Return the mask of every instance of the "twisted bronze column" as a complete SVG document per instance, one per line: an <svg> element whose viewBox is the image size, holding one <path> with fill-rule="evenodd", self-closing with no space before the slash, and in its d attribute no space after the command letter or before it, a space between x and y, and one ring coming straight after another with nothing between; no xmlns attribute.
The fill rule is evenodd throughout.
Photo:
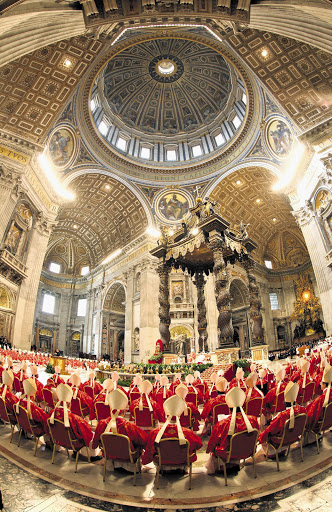
<svg viewBox="0 0 332 512"><path fill-rule="evenodd" d="M208 339L207 325L206 310L204 290L205 282L203 272L199 271L195 273L195 278L194 283L196 287L197 291L197 299L198 321L198 328L199 338L198 342L199 346L199 352L203 351L207 352L208 350L207 337Z"/></svg>
<svg viewBox="0 0 332 512"><path fill-rule="evenodd" d="M170 316L169 309L170 311L169 296L169 279L170 267L167 266L165 262L161 262L158 266L158 273L160 278L159 287L159 316L160 322L159 327L160 337L166 350L169 346L170 336L169 326L170 324Z"/></svg>
<svg viewBox="0 0 332 512"><path fill-rule="evenodd" d="M233 338L234 330L232 324L232 316L229 290L227 288L228 279L226 271L226 264L223 256L222 241L216 241L211 243L211 247L213 250L214 264L215 292L217 307L219 314L218 318L219 338L219 348L233 346Z"/></svg>

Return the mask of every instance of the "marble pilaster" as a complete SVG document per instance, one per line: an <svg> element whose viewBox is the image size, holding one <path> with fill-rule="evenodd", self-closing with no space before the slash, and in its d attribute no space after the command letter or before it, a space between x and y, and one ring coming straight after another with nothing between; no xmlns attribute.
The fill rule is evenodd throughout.
<svg viewBox="0 0 332 512"><path fill-rule="evenodd" d="M155 343L159 337L158 320L158 298L159 278L157 270L157 262L147 259L141 273L140 298L140 360L147 362L148 358L155 352Z"/></svg>
<svg viewBox="0 0 332 512"><path fill-rule="evenodd" d="M33 231L30 243L30 247L26 262L28 273L28 277L21 283L17 306L13 340L16 347L26 350L30 350L32 338L34 314L40 276L49 238L50 234L48 227L37 223Z"/></svg>

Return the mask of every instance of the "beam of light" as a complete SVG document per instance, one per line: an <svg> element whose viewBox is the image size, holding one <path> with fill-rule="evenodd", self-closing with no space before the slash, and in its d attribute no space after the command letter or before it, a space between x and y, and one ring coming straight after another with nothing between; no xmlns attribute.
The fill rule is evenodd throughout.
<svg viewBox="0 0 332 512"><path fill-rule="evenodd" d="M146 230L146 234L147 234L155 238L159 238L161 234L161 232L157 229L152 226L149 226Z"/></svg>
<svg viewBox="0 0 332 512"><path fill-rule="evenodd" d="M104 265L109 262L115 258L122 253L122 249L118 249L112 253L102 261L102 265Z"/></svg>
<svg viewBox="0 0 332 512"><path fill-rule="evenodd" d="M53 170L52 166L44 152L38 156L38 162L42 170L46 176L50 184L56 193L56 194L65 199L71 201L75 199L75 194L63 187L58 178L55 171Z"/></svg>
<svg viewBox="0 0 332 512"><path fill-rule="evenodd" d="M278 191L287 186L291 181L295 175L301 162L301 160L305 151L305 145L300 142L294 150L289 162L286 170L283 177L273 187L273 191Z"/></svg>

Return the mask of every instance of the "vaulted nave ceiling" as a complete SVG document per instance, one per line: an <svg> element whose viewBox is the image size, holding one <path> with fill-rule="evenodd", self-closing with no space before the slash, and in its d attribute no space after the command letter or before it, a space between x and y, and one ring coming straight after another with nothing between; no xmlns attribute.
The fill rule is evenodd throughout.
<svg viewBox="0 0 332 512"><path fill-rule="evenodd" d="M249 225L247 229L249 236L259 245L253 254L256 261L264 265L264 260L271 260L274 269L282 269L294 267L301 265L309 261L309 255L301 232L295 221L285 196L272 190L273 185L277 180L268 170L258 167L252 167L238 170L228 176L219 183L212 192L211 197L218 202L221 208L221 212L225 219L229 221L232 227L239 225L241 220Z"/></svg>
<svg viewBox="0 0 332 512"><path fill-rule="evenodd" d="M130 189L119 180L91 170L93 159L86 148L95 144L93 156L104 173L106 164L125 179L139 182L141 169L146 169L145 186L149 187L153 181L163 183L164 175L169 174L171 187L177 183L180 161L167 167L164 161L151 162L139 160L139 145L145 136L159 159L158 143L181 134L183 145L195 143L185 140L188 134L208 137L212 117L218 118L217 90L208 92L202 82L211 78L201 65L190 63L174 85L161 86L149 67L155 56L163 56L161 40L171 48L178 37L189 50L203 42L208 59L220 56L218 63L224 71L223 91L226 101L218 104L225 109L226 123L230 121L226 96L233 94L233 105L241 99L234 82L243 78L240 66L248 71L242 84L248 93L248 104L243 106L243 125L234 136L242 145L253 144L253 135L249 121L258 111L250 85L257 78L294 126L294 134L300 135L331 118L332 96L332 12L330 0L282 0L227 1L219 0L193 0L193 4L156 0L143 7L141 0L116 0L113 11L105 13L102 0L86 1L84 9L79 2L48 0L5 0L0 2L0 133L15 134L35 144L40 151L45 146L54 127L61 122L69 122L77 136L77 157L71 161L77 168L61 170L75 195L75 200L62 205L50 241L44 269L51 260L62 262L65 275L78 275L82 266L96 267L111 253L144 233L148 225L148 219L141 202ZM256 260L272 259L274 268L295 267L307 261L308 256L303 239L284 197L271 191L273 175L257 163L257 167L243 168L221 180L211 195L222 205L224 217L233 224L250 223L249 234L259 245ZM101 158L101 153L107 145L98 131L102 111L96 111L94 119L88 107L96 78L107 93L109 121L118 120L117 130L123 130L133 142L129 144L131 155L117 150L114 139ZM203 174L208 162L213 168L212 157L216 159L213 180L228 158L219 147L207 150L208 144L205 140L204 157L193 158L189 150L180 163L187 173L187 183ZM157 89L172 91L172 98L176 97L176 88L187 95L182 106L175 101L163 102L163 117L158 109L158 98L153 96ZM83 128L74 109L63 113L71 99L91 122ZM119 104L118 97L125 89L121 84L130 85L134 96ZM210 108L203 108L201 96L193 97L194 87L200 87ZM83 164L85 173L71 180L69 174ZM264 129L265 110L256 121L255 130ZM197 116L195 129L188 127L186 119L195 112ZM87 5L95 3L100 11L91 16L87 16ZM88 86L83 94L77 93L85 79ZM167 119L177 120L175 129ZM136 52L138 59L127 64ZM145 88L139 91L141 77ZM137 118L133 107L138 104ZM273 165L282 166L275 158ZM172 20L177 26L167 26ZM153 45L161 47L152 52ZM238 147L229 149L235 154ZM250 5L250 12L242 7Z"/></svg>
<svg viewBox="0 0 332 512"><path fill-rule="evenodd" d="M57 218L58 223L54 230L50 240L48 252L43 267L48 268L49 261L62 262L59 258L63 257L64 272L79 275L80 269L83 264L87 264L90 268L94 268L113 252L127 244L145 232L147 225L147 217L140 202L129 188L111 177L89 173L76 178L70 183L70 187L75 191L76 199L62 207ZM62 247L66 245L63 241L64 238L74 238L76 247L74 261L70 264L70 253Z"/></svg>

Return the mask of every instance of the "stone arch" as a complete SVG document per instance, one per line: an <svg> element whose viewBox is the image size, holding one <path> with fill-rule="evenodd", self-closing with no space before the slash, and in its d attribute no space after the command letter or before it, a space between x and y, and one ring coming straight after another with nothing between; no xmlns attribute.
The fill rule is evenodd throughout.
<svg viewBox="0 0 332 512"><path fill-rule="evenodd" d="M108 354L110 358L116 360L119 356L121 349L124 353L124 340L125 318L125 312L126 290L124 284L119 280L114 280L108 287L104 295L102 303L102 319L103 331L101 343L101 354Z"/></svg>

